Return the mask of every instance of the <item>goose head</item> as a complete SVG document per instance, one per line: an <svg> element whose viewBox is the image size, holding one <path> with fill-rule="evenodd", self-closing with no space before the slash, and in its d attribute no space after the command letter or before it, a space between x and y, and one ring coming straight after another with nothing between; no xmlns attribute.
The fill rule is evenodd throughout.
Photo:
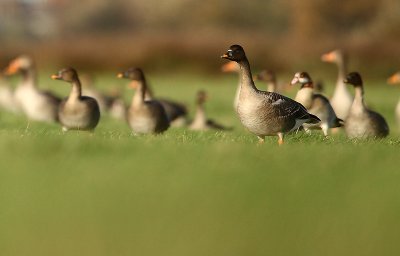
<svg viewBox="0 0 400 256"><path fill-rule="evenodd" d="M118 73L117 76L118 78L122 78L131 80L131 82L128 87L135 88L133 89L137 88L139 83L145 80L143 71L139 68L133 68L133 67L123 72Z"/></svg>
<svg viewBox="0 0 400 256"><path fill-rule="evenodd" d="M59 80L64 81L70 83L74 82L79 81L77 72L75 69L71 68L63 68L65 69L61 69L57 74L54 74L50 77L54 80Z"/></svg>
<svg viewBox="0 0 400 256"><path fill-rule="evenodd" d="M206 92L203 90L201 90L197 92L197 95L196 100L197 104L202 104L206 101L208 97Z"/></svg>
<svg viewBox="0 0 400 256"><path fill-rule="evenodd" d="M387 83L392 85L397 84L399 84L400 82L400 71L398 72L397 72L391 76L387 79Z"/></svg>
<svg viewBox="0 0 400 256"><path fill-rule="evenodd" d="M21 55L10 62L8 66L6 68L4 72L4 74L8 75L12 75L17 73L18 72L22 71L26 71L34 67L34 62L32 58L26 55Z"/></svg>
<svg viewBox="0 0 400 256"><path fill-rule="evenodd" d="M330 52L326 53L321 56L321 60L324 62L333 63L338 63L342 61L344 57L344 54L342 50L337 49Z"/></svg>
<svg viewBox="0 0 400 256"><path fill-rule="evenodd" d="M233 61L238 62L242 61L246 59L246 56L243 48L239 45L232 45L225 54L224 54L220 57L226 59Z"/></svg>
<svg viewBox="0 0 400 256"><path fill-rule="evenodd" d="M302 85L310 83L312 83L312 79L311 78L307 72L296 72L291 82L291 85L294 85L298 83Z"/></svg>
<svg viewBox="0 0 400 256"><path fill-rule="evenodd" d="M347 84L350 84L354 86L355 87L360 87L364 84L363 83L361 76L358 72L350 72L346 77L343 82Z"/></svg>
<svg viewBox="0 0 400 256"><path fill-rule="evenodd" d="M254 77L254 80L261 81L269 83L277 81L276 80L276 78L275 73L269 70L262 70L258 75Z"/></svg>

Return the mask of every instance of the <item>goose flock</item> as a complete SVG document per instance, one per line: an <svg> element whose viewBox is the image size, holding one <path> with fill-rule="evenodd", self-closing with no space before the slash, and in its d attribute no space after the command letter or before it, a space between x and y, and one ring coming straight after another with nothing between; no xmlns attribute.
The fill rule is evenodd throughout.
<svg viewBox="0 0 400 256"><path fill-rule="evenodd" d="M142 69L133 66L117 74L118 78L128 80L128 86L135 90L130 106L126 106L118 91L108 95L97 91L93 84L93 78L86 75L79 76L75 68L65 68L52 75L52 79L68 83L72 87L67 98L61 99L49 91L42 90L37 83L37 73L34 61L31 57L23 55L12 60L0 75L0 109L14 113L22 113L30 120L34 121L59 123L64 133L70 130L94 131L104 113L121 120L126 121L134 134L156 134L163 133L171 127L184 127L197 131L231 129L208 118L206 112L205 104L209 96L203 89L197 93L195 100L196 108L193 120L189 120L187 107L183 103L155 97ZM266 136L277 136L279 145L284 144L284 135L303 130L309 134L313 129L321 130L324 136L329 136L329 129L342 127L349 139L382 138L389 134L389 127L383 116L367 107L364 101L364 84L361 76L358 72L347 73L347 58L340 49L322 55L321 61L337 64L338 70L338 78L332 98L329 99L321 93L319 83L314 83L308 72L296 72L290 84L293 86L298 84L299 88L294 100L281 94L286 89L278 84L274 72L266 69L253 77L249 61L243 48L239 45L233 45L220 57L230 61L222 65L222 71L236 73L239 77L233 104L234 109L242 125L251 133L258 137L259 143L263 143ZM14 91L9 84L7 77L19 74L22 78ZM400 84L400 71L388 78L388 84ZM400 127L400 100L396 108L396 119ZM256 88L255 81L265 84L266 91ZM350 92L350 87L354 87L354 98Z"/></svg>

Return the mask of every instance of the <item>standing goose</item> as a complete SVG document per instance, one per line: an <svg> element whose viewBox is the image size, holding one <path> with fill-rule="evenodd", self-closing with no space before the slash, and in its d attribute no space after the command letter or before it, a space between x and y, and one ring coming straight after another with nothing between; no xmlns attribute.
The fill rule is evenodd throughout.
<svg viewBox="0 0 400 256"><path fill-rule="evenodd" d="M277 93L261 91L257 89L253 81L249 62L241 45L232 45L226 53L220 57L239 63L240 69L240 89L238 107L237 111L241 122L250 132L258 136L260 143L264 142L265 136L279 136L278 144L283 144L283 135L297 129L304 123L317 123L321 120L313 115L308 113L304 106L293 100Z"/></svg>
<svg viewBox="0 0 400 256"><path fill-rule="evenodd" d="M330 128L341 127L343 124L343 120L339 119L336 115L334 111L327 98L320 94L314 93L314 86L313 82L311 78L307 72L299 72L294 75L293 81L292 79L291 84L293 85L299 83L301 87L296 95L295 100L300 103L312 114L316 115L321 119L320 123L311 125L305 124L303 125L305 129L322 129L324 135L328 137L328 129Z"/></svg>
<svg viewBox="0 0 400 256"><path fill-rule="evenodd" d="M325 62L334 63L338 66L338 77L335 89L332 97L330 101L333 108L338 117L344 120L346 119L352 105L353 98L344 82L345 76L347 73L347 61L344 54L341 50L335 50L328 53L322 55L321 59Z"/></svg>
<svg viewBox="0 0 400 256"><path fill-rule="evenodd" d="M387 123L383 117L378 113L368 109L365 105L364 100L364 91L362 79L358 72L353 72L348 74L344 80L345 83L353 85L355 90L355 97L348 116L345 122L345 129L346 133L349 138L366 138L370 137L375 138L379 138L386 137L389 133L389 128Z"/></svg>
<svg viewBox="0 0 400 256"><path fill-rule="evenodd" d="M93 131L97 125L99 121L100 117L100 111L99 106L97 102L94 98L87 96L82 96L82 90L80 81L77 72L72 68L66 68L59 71L58 74L52 75L51 78L55 80L61 80L71 84L72 85L72 89L69 96L61 102L59 109L59 120L62 126L63 131L74 130L84 130Z"/></svg>
<svg viewBox="0 0 400 256"><path fill-rule="evenodd" d="M21 82L17 87L15 91L15 99L18 105L29 119L36 121L51 122L57 121L58 117L58 107L61 100L50 92L41 90L37 87L35 66L33 60L27 56L20 56L12 61L6 69L4 74L11 75L19 72L22 74L23 78Z"/></svg>
<svg viewBox="0 0 400 256"><path fill-rule="evenodd" d="M128 122L131 128L135 134L161 133L169 128L169 121L165 111L162 105L158 101L154 100L146 100L145 95L147 87L146 80L144 74L141 69L137 68L131 68L126 71L118 74L117 77L131 80L130 86L136 89L136 92L132 99L132 102L127 115Z"/></svg>
<svg viewBox="0 0 400 256"><path fill-rule="evenodd" d="M275 73L269 70L264 70L260 72L255 78L256 81L262 81L267 83L267 91L270 92L276 92L277 90L277 83Z"/></svg>
<svg viewBox="0 0 400 256"><path fill-rule="evenodd" d="M229 62L222 65L221 70L222 72L229 73L240 73L240 68L237 62ZM241 88L240 83L241 85L240 78L235 92L235 93L233 105L235 111L237 112L237 109L239 100L240 88Z"/></svg>
<svg viewBox="0 0 400 256"><path fill-rule="evenodd" d="M204 104L207 100L207 96L206 92L201 90L197 93L196 104L196 113L194 119L190 125L188 129L200 131L209 130L215 129L213 130L224 130L228 129L210 119L207 119L205 111Z"/></svg>
<svg viewBox="0 0 400 256"><path fill-rule="evenodd" d="M388 83L393 85L396 84L400 84L400 71L394 74L388 79ZM399 100L396 106L395 112L395 116L398 127L400 130L400 100Z"/></svg>
<svg viewBox="0 0 400 256"><path fill-rule="evenodd" d="M14 113L18 113L19 111L18 105L16 103L14 95L14 92L9 83L4 78L0 72L0 109L6 110L6 111Z"/></svg>

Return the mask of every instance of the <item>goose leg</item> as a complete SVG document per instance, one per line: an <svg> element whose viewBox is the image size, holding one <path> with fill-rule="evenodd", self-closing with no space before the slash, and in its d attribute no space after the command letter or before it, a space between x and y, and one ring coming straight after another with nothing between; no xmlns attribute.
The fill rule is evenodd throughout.
<svg viewBox="0 0 400 256"><path fill-rule="evenodd" d="M320 126L325 137L328 137L328 128L329 130L328 124L325 123Z"/></svg>
<svg viewBox="0 0 400 256"><path fill-rule="evenodd" d="M283 133L279 133L277 134L279 138L278 140L278 144L280 145L283 145L284 144L284 140L283 137L284 139Z"/></svg>
<svg viewBox="0 0 400 256"><path fill-rule="evenodd" d="M265 137L263 136L258 136L258 140L259 138L258 143L259 145L263 144L265 141Z"/></svg>

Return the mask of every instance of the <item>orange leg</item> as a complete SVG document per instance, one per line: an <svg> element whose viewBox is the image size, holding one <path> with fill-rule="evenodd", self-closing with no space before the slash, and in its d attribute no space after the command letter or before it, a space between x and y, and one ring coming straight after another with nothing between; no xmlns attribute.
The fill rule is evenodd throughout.
<svg viewBox="0 0 400 256"><path fill-rule="evenodd" d="M278 138L279 136L278 143L279 145L283 145L284 143L283 134L282 133L278 133Z"/></svg>

